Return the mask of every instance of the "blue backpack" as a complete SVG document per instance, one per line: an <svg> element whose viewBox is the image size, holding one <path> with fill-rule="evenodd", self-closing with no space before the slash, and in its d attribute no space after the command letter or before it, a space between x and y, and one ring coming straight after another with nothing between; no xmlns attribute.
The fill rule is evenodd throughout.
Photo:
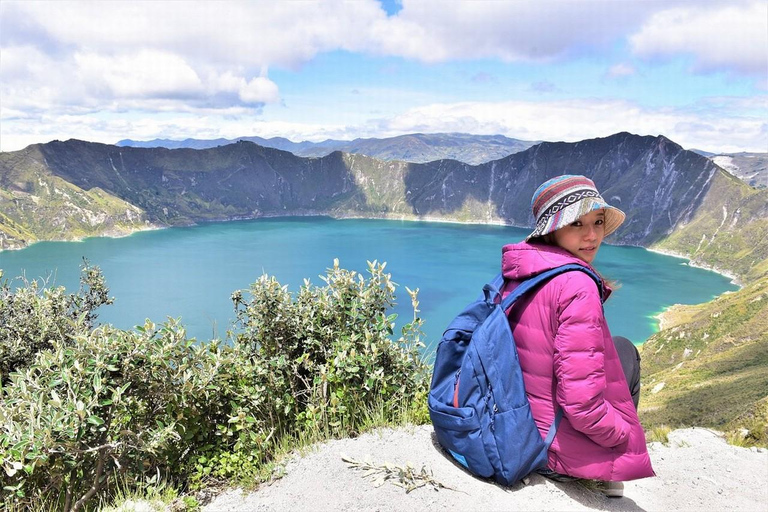
<svg viewBox="0 0 768 512"><path fill-rule="evenodd" d="M554 276L569 271L579 270L588 273L602 290L602 280L588 268L577 264L568 264L539 274L521 283L499 304L500 290L504 282L501 274L483 288L483 294L474 302L470 304L451 322L438 346L428 400L429 413L440 445L473 474L483 477L493 477L500 484L511 485L535 470L546 466L548 449L554 438L562 413L559 409L544 441L532 417L524 386L523 376L510 326L505 312L522 295Z"/></svg>

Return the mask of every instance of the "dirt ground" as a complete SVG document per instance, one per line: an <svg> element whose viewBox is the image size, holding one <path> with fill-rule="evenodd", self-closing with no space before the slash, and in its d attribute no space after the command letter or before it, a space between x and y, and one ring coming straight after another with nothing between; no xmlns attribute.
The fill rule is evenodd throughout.
<svg viewBox="0 0 768 512"><path fill-rule="evenodd" d="M297 456L286 464L284 477L251 493L233 489L221 494L202 509L207 512L241 511L336 510L379 511L468 510L562 511L567 510L648 511L743 511L768 512L768 451L756 448L742 448L729 445L715 432L700 428L677 430L670 433L668 446L651 442L649 450L657 476L625 483L624 498L605 498L591 482L555 483L537 475L531 476L529 483L506 487L471 476L446 456L435 442L430 425L393 430L384 429L353 439L337 440L322 444L303 456ZM342 457L359 462L369 462L376 473L371 475L345 461ZM410 473L417 476L427 474L428 478L400 479L401 473L407 473L409 462L413 469ZM409 492L395 483L407 485L424 484Z"/></svg>

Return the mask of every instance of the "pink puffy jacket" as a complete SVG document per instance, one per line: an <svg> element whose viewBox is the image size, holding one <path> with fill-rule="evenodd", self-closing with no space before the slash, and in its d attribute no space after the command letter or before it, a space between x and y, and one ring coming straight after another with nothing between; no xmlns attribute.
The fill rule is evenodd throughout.
<svg viewBox="0 0 768 512"><path fill-rule="evenodd" d="M589 276L583 272L571 271L553 278L538 290L526 295L510 309L510 318L533 416L541 433L545 436L556 415L556 403L564 413L549 453L548 467L556 472L576 477L612 481L625 481L654 475L647 450L644 433L635 410L621 365L604 316L597 286ZM569 263L587 264L559 247L538 244L521 243L504 246L502 250L502 272L508 282L503 291L504 296L522 280L546 270ZM607 285L604 300L611 292Z"/></svg>

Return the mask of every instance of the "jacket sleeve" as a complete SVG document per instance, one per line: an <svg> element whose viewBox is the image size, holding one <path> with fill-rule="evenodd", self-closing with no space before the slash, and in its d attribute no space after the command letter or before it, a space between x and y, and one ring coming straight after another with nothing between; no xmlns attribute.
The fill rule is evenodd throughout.
<svg viewBox="0 0 768 512"><path fill-rule="evenodd" d="M604 323L602 306L596 286L590 277L580 272L571 272L563 276L563 283L558 302L558 325L554 343L554 370L556 378L556 399L572 426L598 444L605 447L617 446L629 439L630 425L603 396L607 384L604 361L605 337L609 334L603 332Z"/></svg>

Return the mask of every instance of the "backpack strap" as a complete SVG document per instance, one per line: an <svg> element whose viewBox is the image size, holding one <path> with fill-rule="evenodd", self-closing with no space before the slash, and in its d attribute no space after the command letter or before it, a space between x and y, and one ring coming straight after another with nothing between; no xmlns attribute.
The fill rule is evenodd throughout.
<svg viewBox="0 0 768 512"><path fill-rule="evenodd" d="M483 288L483 290L476 300L484 300L489 303L495 303L497 299L496 298L498 295L500 303L501 291L505 282L502 273L499 273L487 284Z"/></svg>
<svg viewBox="0 0 768 512"><path fill-rule="evenodd" d="M594 272L590 269L580 264L569 264L554 268L536 275L524 281L519 285L501 302L500 306L504 312L520 297L540 284L557 275L570 271L581 271L587 273L597 284L601 302L603 301L603 286L602 279ZM559 424L563 416L563 409L556 405L557 409L556 415L553 422L548 431L545 441L546 448L549 449L555 437ZM494 290L500 290L503 283L503 278L501 273L490 284ZM484 290L487 298L487 292L488 284ZM497 282L501 277L501 283Z"/></svg>
<svg viewBox="0 0 768 512"><path fill-rule="evenodd" d="M563 416L563 410L558 405L556 415L554 420L548 431L545 441L546 448L549 449L553 441L557 431L560 422Z"/></svg>
<svg viewBox="0 0 768 512"><path fill-rule="evenodd" d="M494 287L500 291L504 284L505 279L504 281L503 273L500 272L500 273L496 275L492 281L489 283Z"/></svg>
<svg viewBox="0 0 768 512"><path fill-rule="evenodd" d="M570 271L578 270L587 273L597 284L601 302L602 304L603 290L602 281L598 275L590 269L582 265L572 263L551 269L536 275L524 281L513 290L501 303L501 307L505 311L520 297L543 282L557 275Z"/></svg>

